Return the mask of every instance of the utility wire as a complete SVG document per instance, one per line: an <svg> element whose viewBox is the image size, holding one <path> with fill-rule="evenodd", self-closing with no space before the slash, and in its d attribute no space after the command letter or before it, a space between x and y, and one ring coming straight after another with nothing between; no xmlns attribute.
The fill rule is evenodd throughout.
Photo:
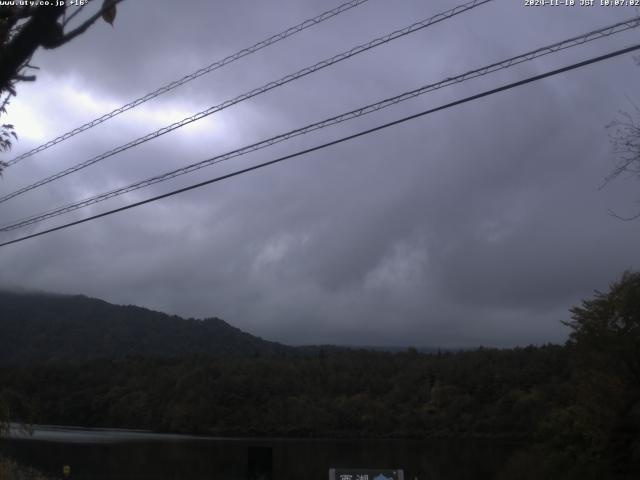
<svg viewBox="0 0 640 480"><path fill-rule="evenodd" d="M352 0L329 10L270 37L213 63L181 78L171 82L135 100L59 136L37 147L18 156L6 164L10 166L47 149L80 133L98 125L118 115L172 90L201 76L214 71L227 65L296 34L308 28L321 23L370 0Z"/></svg>
<svg viewBox="0 0 640 480"><path fill-rule="evenodd" d="M494 0L472 0L472 1L458 6L444 12L383 36L322 61L259 87L234 98L214 106L127 143L41 180L32 184L0 197L0 204L15 197L94 164L112 156L151 140L241 102L276 88L337 63L374 48L423 29Z"/></svg>
<svg viewBox="0 0 640 480"><path fill-rule="evenodd" d="M307 149L233 172L147 199L89 217L5 242L0 244L1 247L17 243L117 213L195 189L272 165L360 137L421 117L459 105L540 80L635 51L640 50L640 43L636 45L615 51L558 69L534 76L455 101L390 122Z"/></svg>
<svg viewBox="0 0 640 480"><path fill-rule="evenodd" d="M146 187L240 156L247 154L304 134L369 114L429 92L517 65L553 53L640 26L640 17L636 17L577 36L522 54L431 84L359 108L258 142L226 153L131 184L44 212L1 226L0 231L10 231L30 225Z"/></svg>

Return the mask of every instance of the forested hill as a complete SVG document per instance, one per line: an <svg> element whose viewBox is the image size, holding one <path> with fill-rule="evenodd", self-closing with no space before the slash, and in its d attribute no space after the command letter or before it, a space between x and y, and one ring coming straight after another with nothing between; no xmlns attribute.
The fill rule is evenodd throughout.
<svg viewBox="0 0 640 480"><path fill-rule="evenodd" d="M129 356L162 357L175 357L187 355L232 356L260 356L289 353L295 349L248 334L217 318L203 319L186 319L134 306L119 306L94 298L36 293L20 293L0 291L0 363L30 363L48 361L82 361L101 358L123 358Z"/></svg>

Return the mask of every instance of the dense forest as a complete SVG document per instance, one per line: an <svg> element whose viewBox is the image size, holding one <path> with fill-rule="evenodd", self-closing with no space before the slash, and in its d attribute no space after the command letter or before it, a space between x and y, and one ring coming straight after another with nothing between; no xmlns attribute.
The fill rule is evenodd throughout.
<svg viewBox="0 0 640 480"><path fill-rule="evenodd" d="M364 436L499 435L520 436L530 434L543 414L560 402L570 401L571 392L567 390L569 374L566 348L549 346L502 351L483 349L472 352L425 355L412 351L400 354L362 351L321 353L316 357L251 358L247 359L214 359L203 357L169 360L134 358L118 361L99 361L78 365L50 365L0 369L0 382L31 402L31 414L35 421L70 425L134 427L165 431L226 435Z"/></svg>
<svg viewBox="0 0 640 480"><path fill-rule="evenodd" d="M640 470L640 273L628 273L606 293L599 293L571 311L571 334L567 344L508 349L479 348L473 351L421 353L412 348L400 353L360 350L319 348L293 354L286 349L264 353L253 351L246 356L182 355L162 358L137 355L72 362L50 361L19 366L6 364L0 366L0 406L14 418L33 423L144 428L157 431L242 436L404 437L481 436L520 439L530 448L522 462L530 462L530 471L551 478L542 468L569 468L578 477L603 472L629 474Z"/></svg>

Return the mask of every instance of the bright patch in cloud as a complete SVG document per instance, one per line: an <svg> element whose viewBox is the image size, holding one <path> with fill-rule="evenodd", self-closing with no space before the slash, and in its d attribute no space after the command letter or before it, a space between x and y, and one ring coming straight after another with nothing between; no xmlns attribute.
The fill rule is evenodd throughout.
<svg viewBox="0 0 640 480"><path fill-rule="evenodd" d="M112 111L118 108L131 99L109 96L87 89L85 83L73 77L65 78L47 77L43 75L37 82L37 88L31 86L15 98L9 108L9 120L15 124L21 138L35 142L41 143ZM146 133L176 123L203 109L202 106L188 105L184 102L159 98L134 108L108 121L125 131L138 131ZM212 116L196 121L177 130L178 135L200 135L205 132L209 134L219 132L218 123Z"/></svg>
<svg viewBox="0 0 640 480"><path fill-rule="evenodd" d="M19 98L14 100L8 108L8 116L7 123L12 123L16 127L16 131L19 137L19 141L36 142L40 143L48 140L47 129L38 119L37 110L36 106Z"/></svg>

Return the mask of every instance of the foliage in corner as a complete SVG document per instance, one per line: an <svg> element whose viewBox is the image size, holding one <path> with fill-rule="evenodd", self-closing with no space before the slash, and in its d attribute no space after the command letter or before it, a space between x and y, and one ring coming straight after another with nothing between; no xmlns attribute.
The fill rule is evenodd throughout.
<svg viewBox="0 0 640 480"><path fill-rule="evenodd" d="M71 24L90 2L85 2L82 6L73 7L73 12L67 15L70 6L62 2L56 2L60 5L53 5L54 2L20 2L3 2L0 6L0 118L6 113L6 108L11 98L16 95L16 83L26 81L35 81L36 77L30 71L37 68L29 64L32 56L38 48L55 49L69 42L86 31L100 18L112 25L116 15L116 5L124 0L103 0L101 7L82 22ZM17 136L12 124L0 124L0 152L8 152ZM0 160L0 174L8 164Z"/></svg>
<svg viewBox="0 0 640 480"><path fill-rule="evenodd" d="M555 411L542 426L543 435L555 451L562 450L576 461L606 462L610 470L628 471L640 468L640 272L625 272L620 280L611 284L608 292L596 291L594 297L571 309L572 320L565 323L571 330L567 347L571 349L573 362L572 370L575 401L569 406Z"/></svg>

